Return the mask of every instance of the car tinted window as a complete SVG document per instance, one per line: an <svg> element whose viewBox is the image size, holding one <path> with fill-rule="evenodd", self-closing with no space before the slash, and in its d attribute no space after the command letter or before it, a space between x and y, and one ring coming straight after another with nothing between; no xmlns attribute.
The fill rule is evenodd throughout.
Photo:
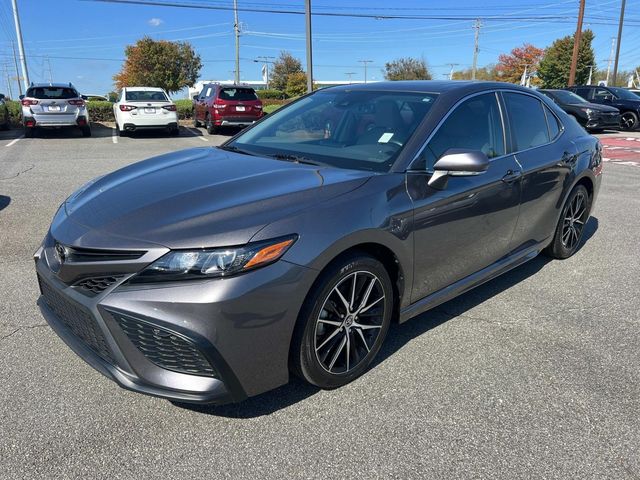
<svg viewBox="0 0 640 480"><path fill-rule="evenodd" d="M609 90L601 88L599 88L595 90L594 97L595 99L602 100L607 97L610 98L613 96L611 92Z"/></svg>
<svg viewBox="0 0 640 480"><path fill-rule="evenodd" d="M589 90L591 89L585 88L575 88L574 90L576 94L586 99L590 98L589 97Z"/></svg>
<svg viewBox="0 0 640 480"><path fill-rule="evenodd" d="M552 140L556 138L560 133L561 127L557 118L550 110L547 106L544 106L544 110L547 118L548 127L549 131L549 135Z"/></svg>
<svg viewBox="0 0 640 480"><path fill-rule="evenodd" d="M448 149L457 148L482 151L490 158L505 154L505 143L500 110L494 93L487 93L470 98L458 105L439 128L423 151L419 163L414 168L431 170L435 162L445 154Z"/></svg>
<svg viewBox="0 0 640 480"><path fill-rule="evenodd" d="M509 117L511 129L514 137L516 150L523 150L545 144L550 141L549 132L545 115L541 101L529 95L508 92L504 94L507 112Z"/></svg>
<svg viewBox="0 0 640 480"><path fill-rule="evenodd" d="M26 96L29 97L39 99L68 99L75 98L79 96L76 90L72 88L58 87L33 87L28 89Z"/></svg>
<svg viewBox="0 0 640 480"><path fill-rule="evenodd" d="M224 88L220 90L219 98L223 100L238 101L250 101L257 100L256 92L252 89L246 88Z"/></svg>
<svg viewBox="0 0 640 480"><path fill-rule="evenodd" d="M161 91L154 91L132 90L126 90L126 101L138 102L161 101L168 101L167 96Z"/></svg>

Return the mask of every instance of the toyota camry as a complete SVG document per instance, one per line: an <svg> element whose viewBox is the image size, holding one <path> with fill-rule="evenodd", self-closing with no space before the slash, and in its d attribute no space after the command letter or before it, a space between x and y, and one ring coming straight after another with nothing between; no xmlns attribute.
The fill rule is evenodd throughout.
<svg viewBox="0 0 640 480"><path fill-rule="evenodd" d="M183 150L142 161L93 180L68 197L59 208L35 258L42 313L54 331L83 359L124 388L181 402L222 403L241 400L286 384L292 373L320 388L340 387L365 373L380 351L391 322L404 322L543 253L561 260L577 252L602 179L601 145L551 101L531 90L503 83L414 81L341 86L320 90L279 109L218 147Z"/></svg>

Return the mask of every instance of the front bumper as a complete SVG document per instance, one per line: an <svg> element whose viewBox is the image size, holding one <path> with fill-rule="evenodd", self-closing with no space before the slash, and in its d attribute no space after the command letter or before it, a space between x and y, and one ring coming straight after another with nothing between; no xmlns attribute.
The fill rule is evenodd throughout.
<svg viewBox="0 0 640 480"><path fill-rule="evenodd" d="M219 404L238 401L285 384L288 380L288 359L290 340L300 307L313 279L310 270L281 260L269 266L235 277L133 289L122 285L131 275L125 275L96 295L88 295L75 284L65 283L50 269L42 247L36 254L36 269L43 294L38 301L42 314L54 331L82 358L93 367L126 389L183 402ZM165 362L159 367L157 356L151 358L147 349L133 338L131 331L122 328L122 317L188 343L190 347L174 354L171 345L166 343L153 351L170 358L169 368ZM172 368L181 362L193 366L192 350L197 350L214 373L185 373L183 369Z"/></svg>
<svg viewBox="0 0 640 480"><path fill-rule="evenodd" d="M620 115L616 113L617 114L598 114L594 116L589 117L586 124L586 128L591 129L605 128L616 129L620 129Z"/></svg>

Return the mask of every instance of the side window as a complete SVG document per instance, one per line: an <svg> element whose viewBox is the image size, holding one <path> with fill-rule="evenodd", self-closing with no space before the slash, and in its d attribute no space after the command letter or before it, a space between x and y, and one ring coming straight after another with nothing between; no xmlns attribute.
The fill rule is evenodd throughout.
<svg viewBox="0 0 640 480"><path fill-rule="evenodd" d="M573 90L575 91L575 93L585 99L588 99L589 97L589 90L591 89L583 88L577 88Z"/></svg>
<svg viewBox="0 0 640 480"><path fill-rule="evenodd" d="M204 92L203 98L209 98L212 94L212 90L214 89L210 86L207 86Z"/></svg>
<svg viewBox="0 0 640 480"><path fill-rule="evenodd" d="M482 151L490 158L505 155L505 145L502 120L495 93L487 93L470 98L459 104L439 128L421 154L417 168L431 170L435 162L445 154L447 150L457 148Z"/></svg>
<svg viewBox="0 0 640 480"><path fill-rule="evenodd" d="M550 140L546 117L542 104L538 99L528 95L508 92L504 94L505 103L515 144L515 150L524 150L548 143Z"/></svg>
<svg viewBox="0 0 640 480"><path fill-rule="evenodd" d="M595 90L594 98L599 100L603 100L606 98L610 98L613 96L611 92L606 89L600 88L599 88Z"/></svg>
<svg viewBox="0 0 640 480"><path fill-rule="evenodd" d="M553 140L559 136L561 129L561 127L557 118L545 104L544 109L547 119L548 126L550 139Z"/></svg>

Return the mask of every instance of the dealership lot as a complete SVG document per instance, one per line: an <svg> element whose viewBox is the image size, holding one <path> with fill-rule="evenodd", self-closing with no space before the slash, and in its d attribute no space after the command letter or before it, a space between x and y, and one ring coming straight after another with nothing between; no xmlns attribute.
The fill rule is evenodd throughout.
<svg viewBox="0 0 640 480"><path fill-rule="evenodd" d="M47 132L42 138L24 139L20 131L0 132L0 358L0 478L67 477L114 478L283 477L512 478L637 478L640 474L640 301L638 297L640 218L640 167L612 160L606 164L604 181L583 248L569 260L550 262L541 257L390 332L379 363L362 378L336 391L318 391L294 380L290 385L234 406L183 408L162 400L124 391L87 366L45 325L35 304L38 293L31 257L43 236L54 211L67 195L89 179L141 159L177 149L216 146L228 136L209 136L201 129L182 128L179 138L150 133L130 138L118 138L110 128L94 127L92 138L82 138L79 133ZM618 136L604 135L605 145Z"/></svg>

